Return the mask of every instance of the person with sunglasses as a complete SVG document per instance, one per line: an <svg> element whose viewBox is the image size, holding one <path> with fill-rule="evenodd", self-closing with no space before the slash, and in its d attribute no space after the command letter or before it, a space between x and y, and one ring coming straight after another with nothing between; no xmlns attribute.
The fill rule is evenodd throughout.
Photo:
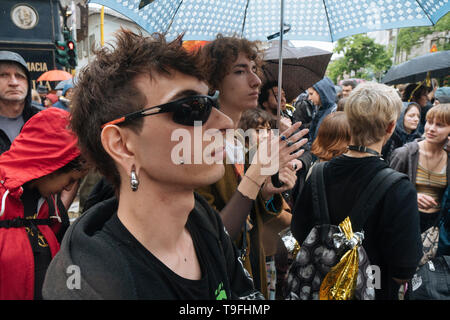
<svg viewBox="0 0 450 320"><path fill-rule="evenodd" d="M235 244L240 250L244 267L252 275L256 288L269 298L267 282L266 260L263 245L263 224L278 216L281 212L283 202L281 193L292 188L296 181L296 169L292 161L300 156L304 151L299 148L306 143L306 139L301 139L308 131L303 129L294 134L302 123L297 123L281 134L279 154L279 180L285 184L279 189L272 184L270 176L261 176L254 179L254 170L248 155L244 155L242 151L245 144L243 136L236 130L233 141L227 141L227 161L223 178L212 184L201 187L196 190L219 212L224 224ZM233 120L234 128L237 129L243 112L247 110L257 108L259 95L262 60L256 42L241 38L218 35L216 39L203 47L201 52L210 90L219 90L218 100L221 110ZM257 189L253 195L245 201L235 201L241 197L240 189L250 176Z"/></svg>
<svg viewBox="0 0 450 320"><path fill-rule="evenodd" d="M182 137L188 141L194 134L194 130L201 128L205 133L221 137L233 124L230 118L218 110L214 99L207 96L208 90L198 54L186 51L181 44L181 36L168 43L160 33L147 37L123 29L118 32L115 46L104 46L96 52L96 57L81 74L74 93L71 126L78 135L81 151L113 185L116 196L94 205L72 224L63 240L59 254L55 256L47 272L43 288L43 298L48 299L153 299L214 300L262 297L238 260L238 254L222 224L220 217L203 198L194 193L195 188L214 183L224 175L224 165L220 162L193 164L193 154L174 159L172 152L179 142L172 139L177 129L190 135ZM208 149L202 144L201 152L223 160L223 147ZM241 186L243 195L248 195L256 189L250 180ZM258 173L260 165L254 165Z"/></svg>

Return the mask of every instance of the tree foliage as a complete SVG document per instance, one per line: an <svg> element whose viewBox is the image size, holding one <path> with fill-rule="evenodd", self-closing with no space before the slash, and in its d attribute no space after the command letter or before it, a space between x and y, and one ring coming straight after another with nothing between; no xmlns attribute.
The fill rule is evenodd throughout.
<svg viewBox="0 0 450 320"><path fill-rule="evenodd" d="M371 38L365 35L360 34L338 40L337 45L333 51L337 53L343 53L343 57L333 61L328 67L327 74L335 83L346 74L351 75L356 78L366 79L370 80L374 77L378 78L389 69L392 64L391 58L392 54L391 50L387 50L383 45L378 44Z"/></svg>
<svg viewBox="0 0 450 320"><path fill-rule="evenodd" d="M405 51L408 55L414 46L420 45L421 42L424 37L435 32L448 31L450 30L450 14L447 14L439 20L434 26L424 27L415 27L403 28L399 30L397 42L397 51ZM437 45L438 50L450 50L450 45L447 39L445 42Z"/></svg>

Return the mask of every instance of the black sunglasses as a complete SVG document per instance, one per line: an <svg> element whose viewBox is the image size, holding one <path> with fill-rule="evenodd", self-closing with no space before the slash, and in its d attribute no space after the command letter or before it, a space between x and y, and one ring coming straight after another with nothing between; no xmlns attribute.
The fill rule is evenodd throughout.
<svg viewBox="0 0 450 320"><path fill-rule="evenodd" d="M108 125L117 124L123 124L129 121L143 117L163 113L172 112L173 116L172 120L178 124L189 126L194 126L194 121L200 121L204 123L208 120L213 107L219 109L219 107L216 99L212 97L204 95L196 95L180 99L175 101L141 110L127 114L117 119L107 122L100 127L103 128Z"/></svg>

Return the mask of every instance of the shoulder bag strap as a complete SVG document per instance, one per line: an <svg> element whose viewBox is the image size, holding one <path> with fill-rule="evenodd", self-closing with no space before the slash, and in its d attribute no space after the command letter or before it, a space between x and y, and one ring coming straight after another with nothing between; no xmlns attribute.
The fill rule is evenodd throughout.
<svg viewBox="0 0 450 320"><path fill-rule="evenodd" d="M328 210L326 193L323 172L325 162L320 162L315 164L312 170L311 177L310 176L312 189L313 209L314 217L317 222L318 220L320 224L329 224L330 222Z"/></svg>

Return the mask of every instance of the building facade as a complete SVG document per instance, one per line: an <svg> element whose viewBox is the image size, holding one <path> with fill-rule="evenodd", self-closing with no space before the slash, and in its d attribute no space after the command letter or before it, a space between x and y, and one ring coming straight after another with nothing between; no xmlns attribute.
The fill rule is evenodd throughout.
<svg viewBox="0 0 450 320"><path fill-rule="evenodd" d="M92 4L89 4L88 10L88 24L87 37L82 40L78 40L77 45L78 62L77 71L86 66L93 57L92 48L101 46L101 6ZM148 33L131 20L111 9L104 7L104 11L103 34L104 44L110 43L114 38L114 33L122 27L128 29L130 29L136 32L141 32L145 35L148 35Z"/></svg>

